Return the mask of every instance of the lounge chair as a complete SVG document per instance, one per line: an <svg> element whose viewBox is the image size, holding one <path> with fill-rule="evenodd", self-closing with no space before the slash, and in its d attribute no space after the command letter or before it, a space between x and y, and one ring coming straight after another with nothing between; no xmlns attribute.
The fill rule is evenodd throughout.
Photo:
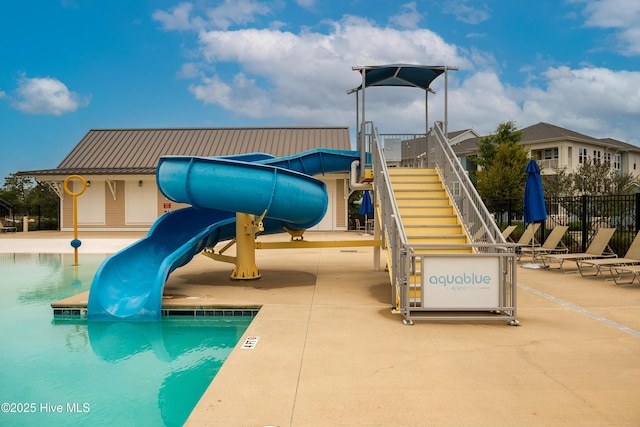
<svg viewBox="0 0 640 427"><path fill-rule="evenodd" d="M615 231L615 228L599 228L588 247L584 253L552 254L546 254L542 255L545 265L550 265L553 263L559 263L558 269L561 269L565 272L573 272L577 270L568 271L564 269L564 265L565 261L572 261L577 262L581 260L616 257L616 255L609 247L609 243Z"/></svg>
<svg viewBox="0 0 640 427"><path fill-rule="evenodd" d="M632 284L640 275L640 265L628 265L626 266L615 266L611 267L611 270L613 277L614 282L618 285L623 284ZM623 278L628 276L629 274L632 275L631 280L624 280Z"/></svg>
<svg viewBox="0 0 640 427"><path fill-rule="evenodd" d="M511 235L513 232L517 227L518 226L513 225L509 225L511 226L508 226L501 232L503 237L505 240L509 240Z"/></svg>
<svg viewBox="0 0 640 427"><path fill-rule="evenodd" d="M520 238L516 244L520 246L539 246L539 243L535 239L535 234L540 226L540 223L530 223L524 231Z"/></svg>
<svg viewBox="0 0 640 427"><path fill-rule="evenodd" d="M569 227L557 225L552 230L541 246L524 246L520 247L520 251L519 258L525 255L531 255L534 261L541 261L544 263L543 255L552 254L558 254L562 253L566 254L568 252L568 248L563 244L562 239L566 233Z"/></svg>
<svg viewBox="0 0 640 427"><path fill-rule="evenodd" d="M18 229L14 226L6 226L1 220L0 223L0 232L14 232L14 234L17 230Z"/></svg>
<svg viewBox="0 0 640 427"><path fill-rule="evenodd" d="M608 268L612 275L613 273L612 267L617 266L625 266L637 264L640 264L640 231L634 239L623 258L610 258L598 259L582 260L576 261L579 271L582 276L593 276L602 275L602 268ZM596 271L592 274L587 273L594 270Z"/></svg>

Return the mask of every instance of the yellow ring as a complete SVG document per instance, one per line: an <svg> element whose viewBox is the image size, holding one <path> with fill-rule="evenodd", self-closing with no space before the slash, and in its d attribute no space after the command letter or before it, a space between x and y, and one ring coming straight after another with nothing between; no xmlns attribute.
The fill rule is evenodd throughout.
<svg viewBox="0 0 640 427"><path fill-rule="evenodd" d="M86 182L84 178L78 175L72 175L68 177L67 177L64 182L64 189L67 194L74 197L79 196L84 193L85 189L86 191L87 186ZM75 193L70 190L69 189L68 184L72 179L77 179L81 181L82 187L80 191Z"/></svg>

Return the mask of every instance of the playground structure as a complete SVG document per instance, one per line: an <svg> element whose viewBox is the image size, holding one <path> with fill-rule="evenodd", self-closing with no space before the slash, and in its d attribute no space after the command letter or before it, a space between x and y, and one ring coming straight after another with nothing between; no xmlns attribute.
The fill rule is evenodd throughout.
<svg viewBox="0 0 640 427"><path fill-rule="evenodd" d="M320 173L348 172L353 162L359 160L360 152L318 149L279 159L261 152L236 156L211 158L178 156L165 156L160 159L157 171L157 185L169 200L191 204L191 207L166 213L157 220L146 237L106 260L99 268L94 278L89 296L88 311L90 320L156 320L160 319L162 292L167 278L172 271L188 262L196 255L208 248L204 253L214 259L235 263L231 279L243 280L258 279L260 274L255 262L255 235L289 232L293 238L301 239L304 230L320 222L326 213L328 197L325 184L312 177ZM220 241L229 241L236 244L236 257L228 257L221 251L216 253L211 249Z"/></svg>
<svg viewBox="0 0 640 427"><path fill-rule="evenodd" d="M164 285L170 273L201 252L216 260L234 263L231 279L252 280L261 277L255 262L255 248L308 247L316 243L303 241L304 230L320 222L327 211L326 185L312 177L318 174L349 171L351 189L374 189L376 216L373 241L340 243L340 245L374 245L374 268L379 270L380 248L385 248L391 286L391 304L407 325L416 320L508 320L509 324L516 325L516 264L514 247L506 242L449 145L446 136L446 84L445 89L445 123L437 122L425 135L427 149L421 157L422 168L387 168L383 153L384 142L373 123L365 120L365 89L369 86L405 86L422 88L428 95L430 82L453 67L397 65L353 68L362 74L362 84L348 93L356 93L357 103L362 92L362 120L358 126L357 151L317 149L282 158L260 153L221 157L164 156L158 163L156 178L159 190L170 200L190 204L190 207L166 213L157 220L146 237L104 261L93 279L88 304L89 320L155 321L160 318ZM255 235L289 232L292 242L256 245ZM212 248L223 240L231 242L216 254ZM231 258L223 253L235 243L237 256Z"/></svg>

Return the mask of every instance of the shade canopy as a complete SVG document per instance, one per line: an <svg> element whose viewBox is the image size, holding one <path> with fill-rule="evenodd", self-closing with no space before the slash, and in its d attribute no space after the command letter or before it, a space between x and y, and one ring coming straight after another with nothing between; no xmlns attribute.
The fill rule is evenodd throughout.
<svg viewBox="0 0 640 427"><path fill-rule="evenodd" d="M445 74L445 93L444 97L445 109L444 126L445 136L447 132L447 70L457 70L458 67L417 65L413 64L390 64L386 65L366 66L355 66L351 68L361 74L362 82L359 86L348 91L347 94L356 93L356 111L358 112L359 95L362 91L362 118L356 117L356 123L359 135L358 142L358 148L361 154L360 159L360 164L365 165L367 147L364 140L365 136L364 130L367 122L365 116L365 92L367 87L381 86L396 87L413 87L425 90L425 134L428 134L428 92L434 93L430 88L430 84L441 74ZM364 168L360 167L359 176L360 182L364 177Z"/></svg>
<svg viewBox="0 0 640 427"><path fill-rule="evenodd" d="M547 218L547 212L539 166L535 160L531 158L525 170L527 176L525 184L524 199L524 220L525 224L540 221L545 221Z"/></svg>
<svg viewBox="0 0 640 427"><path fill-rule="evenodd" d="M407 64L393 64L388 65L353 67L353 70L358 71L363 75L363 83L349 92L360 90L364 87L377 86L415 87L427 90L432 82L448 68L444 66L431 66Z"/></svg>

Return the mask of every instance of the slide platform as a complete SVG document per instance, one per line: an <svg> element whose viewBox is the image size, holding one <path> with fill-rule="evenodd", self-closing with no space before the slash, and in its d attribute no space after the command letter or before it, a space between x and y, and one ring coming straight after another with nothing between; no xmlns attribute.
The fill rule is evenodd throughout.
<svg viewBox="0 0 640 427"><path fill-rule="evenodd" d="M91 285L88 304L88 319L96 321L126 320L131 321L156 321L160 319L163 289L169 274L177 268L186 264L205 248L235 237L235 212L264 215L264 235L284 232L284 227L294 230L303 230L318 224L326 213L328 198L325 184L312 177L319 174L349 171L352 162L359 159L360 153L356 151L317 149L278 159L262 152L236 156L212 157L164 156L159 160L156 177L159 190L171 201L191 204L193 206L166 213L157 219L146 237L108 258L100 265Z"/></svg>

